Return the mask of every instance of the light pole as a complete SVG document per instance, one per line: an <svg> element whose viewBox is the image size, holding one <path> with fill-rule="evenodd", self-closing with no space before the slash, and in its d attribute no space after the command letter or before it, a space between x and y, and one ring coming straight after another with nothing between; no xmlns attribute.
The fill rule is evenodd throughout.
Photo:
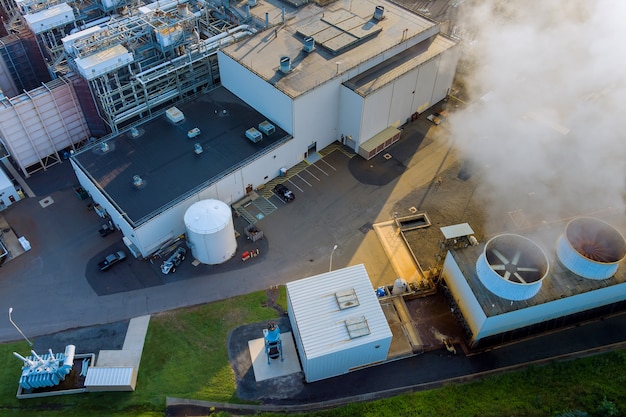
<svg viewBox="0 0 626 417"><path fill-rule="evenodd" d="M329 268L329 272L332 271L332 263L333 255L338 246L339 245L335 244L331 252L330 259Z"/></svg>
<svg viewBox="0 0 626 417"><path fill-rule="evenodd" d="M9 316L9 320L11 323L18 331L28 343L32 348L33 344L24 334L21 330L15 323L12 319L12 316L11 316L13 309L14 308L10 307L8 312Z"/></svg>

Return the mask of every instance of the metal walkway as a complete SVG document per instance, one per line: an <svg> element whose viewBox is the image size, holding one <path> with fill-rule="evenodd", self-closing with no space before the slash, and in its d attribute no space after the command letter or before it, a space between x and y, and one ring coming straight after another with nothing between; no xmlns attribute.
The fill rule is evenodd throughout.
<svg viewBox="0 0 626 417"><path fill-rule="evenodd" d="M232 206L235 211L249 223L253 224L270 214L278 208L264 196L255 191L253 191L243 199L239 201Z"/></svg>

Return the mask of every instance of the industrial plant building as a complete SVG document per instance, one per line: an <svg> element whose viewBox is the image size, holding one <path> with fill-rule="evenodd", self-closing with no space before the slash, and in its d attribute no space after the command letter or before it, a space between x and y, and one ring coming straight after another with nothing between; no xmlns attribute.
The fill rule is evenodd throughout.
<svg viewBox="0 0 626 417"><path fill-rule="evenodd" d="M449 292L455 315L464 324L469 348L483 348L569 325L622 310L626 307L626 271L619 267L626 256L626 243L623 236L612 226L599 219L583 217L571 220L564 229L551 229L551 241L556 243L552 248L542 245L525 236L514 234L499 235L482 244L449 250L443 265L442 276L444 286Z"/></svg>
<svg viewBox="0 0 626 417"><path fill-rule="evenodd" d="M146 257L175 237L185 232L183 213L195 202L209 198L232 204L291 167L310 157L334 141L341 141L366 158L372 157L399 139L402 125L414 114L421 112L445 98L451 86L458 58L457 44L440 33L437 23L387 2L357 1L338 1L325 6L306 4L299 8L266 4L273 15L285 15L272 30L252 27L255 18L215 39L209 59L211 80L202 92L191 97L193 87L178 95L171 93L182 81L170 78L169 62L150 71L133 72L136 59L126 46L109 44L109 49L80 58L74 51L96 49L90 33L81 38L80 31L64 42L75 58L69 60L95 89L107 85L122 72L135 75L129 81L149 72L152 81L164 76L146 103L137 103L134 93L128 93L129 107L122 112L117 104L105 111L101 101L97 107L107 115L108 128L119 129L122 122L144 116L143 123L131 125L84 148L71 158L80 184L91 196L104 215L108 215L124 235L126 244L136 256ZM96 97L119 96L99 89ZM158 12L155 8L144 11L151 16ZM213 66L215 56L219 65L219 74ZM175 13L187 15L179 6ZM171 105L173 97L181 101Z"/></svg>

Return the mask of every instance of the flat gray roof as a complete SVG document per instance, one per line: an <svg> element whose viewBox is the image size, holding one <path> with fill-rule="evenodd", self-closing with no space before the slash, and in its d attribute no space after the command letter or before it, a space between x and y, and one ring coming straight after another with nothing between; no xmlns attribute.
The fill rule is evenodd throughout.
<svg viewBox="0 0 626 417"><path fill-rule="evenodd" d="M446 239L452 239L460 237L467 236L474 234L473 230L468 223L463 223L454 225L442 227L440 229Z"/></svg>
<svg viewBox="0 0 626 417"><path fill-rule="evenodd" d="M275 132L258 143L254 143L245 137L245 131L267 119L222 86L192 101L176 106L184 115L184 121L173 124L164 113L137 127L141 136L133 138L130 132L125 132L106 141L109 145L109 151L103 152L99 144L84 150L73 157L87 175L93 179L136 226L142 223L195 191L208 186L278 145L292 138L275 124ZM138 188L133 185L133 178L137 174L144 180L144 185ZM188 132L194 128L200 129L200 136L188 138ZM194 152L194 143L200 143L204 151L197 156Z"/></svg>
<svg viewBox="0 0 626 417"><path fill-rule="evenodd" d="M261 77L289 96L294 98L372 58L377 57L397 45L411 38L416 38L420 41L430 38L439 32L438 23L413 13L385 0L376 1L368 0L338 0L324 7L311 3L297 10L286 13L285 25L264 32L222 49L222 52ZM292 71L286 75L279 71L280 59L284 56L290 57ZM312 36L316 41L315 51L307 53L303 49L303 41L305 36ZM376 6L384 6L383 20L377 20L373 18ZM268 15L280 15L280 8L276 7L276 11L267 10ZM250 11L255 14L254 8Z"/></svg>
<svg viewBox="0 0 626 417"><path fill-rule="evenodd" d="M364 97L382 87L412 70L418 66L437 56L456 45L454 41L441 35L438 35L421 42L411 47L387 60L367 71L345 82L344 85Z"/></svg>

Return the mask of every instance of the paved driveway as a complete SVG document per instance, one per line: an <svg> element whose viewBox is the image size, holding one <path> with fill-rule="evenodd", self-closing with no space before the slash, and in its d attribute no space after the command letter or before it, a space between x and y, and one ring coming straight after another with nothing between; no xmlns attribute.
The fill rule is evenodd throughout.
<svg viewBox="0 0 626 417"><path fill-rule="evenodd" d="M34 337L66 329L118 321L175 308L223 299L328 271L331 251L334 245L339 245L333 256L333 269L364 262L370 275L391 284L396 276L370 225L380 216L386 218L391 215L388 199L393 188L361 182L350 170L351 159L344 153L335 150L292 179L298 187L291 187L298 197L293 203L277 205L278 209L257 223L265 235L265 239L254 244L261 252L260 256L243 263L239 255L253 244L238 237L238 252L232 260L218 266L192 265L190 258L172 275L163 276L158 269L160 261L154 263L132 259L103 274L97 268L97 263L104 254L124 247L119 232L103 238L97 233L102 221L71 189L77 183L68 161L53 167L47 171L34 174L28 181L37 197L26 199L8 208L3 214L19 236L24 236L31 242L31 250L5 264L0 270L0 304L6 309L13 307L13 319L29 337ZM20 336L7 320L0 320L0 341L18 340ZM45 197L51 197L55 202L44 208L38 202ZM402 172L393 172L391 180ZM237 225L243 231L244 222Z"/></svg>

